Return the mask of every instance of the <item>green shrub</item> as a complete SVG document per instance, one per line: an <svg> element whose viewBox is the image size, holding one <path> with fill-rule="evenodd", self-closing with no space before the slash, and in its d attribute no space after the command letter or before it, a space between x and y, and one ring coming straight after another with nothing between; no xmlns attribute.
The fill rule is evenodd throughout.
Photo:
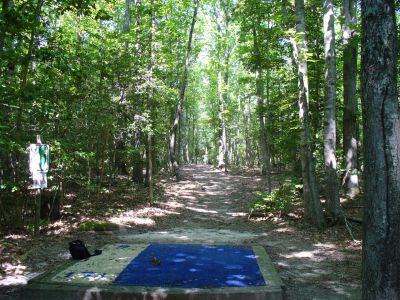
<svg viewBox="0 0 400 300"><path fill-rule="evenodd" d="M276 190L272 191L271 193L262 191L257 191L255 196L250 203L250 209L252 210L261 211L267 214L272 213L286 214L290 212L293 206L293 202L299 197L299 192L303 186L298 184L297 184L291 180L287 180Z"/></svg>

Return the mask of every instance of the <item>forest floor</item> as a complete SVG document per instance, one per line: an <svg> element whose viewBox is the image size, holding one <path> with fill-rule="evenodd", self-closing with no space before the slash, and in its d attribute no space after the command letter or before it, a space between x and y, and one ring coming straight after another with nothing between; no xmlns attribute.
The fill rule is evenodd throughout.
<svg viewBox="0 0 400 300"><path fill-rule="evenodd" d="M360 225L353 225L352 231L356 240L352 240L346 226L333 226L320 231L304 224L295 213L285 216L249 217L248 203L254 196L254 192L265 190L265 178L242 172L224 172L207 165L189 165L182 168L183 179L178 183L166 177L158 179L159 199L151 205L139 201L135 202L127 194L112 198L106 203L114 203L113 209L93 210L83 218L83 211L64 212L64 219L53 229L42 233L37 239L21 234L5 235L0 238L0 299L10 299L25 285L27 280L51 268L61 262L69 259L68 242L74 239L84 240L90 249L99 248L106 244L121 242L170 242L260 245L264 246L285 285L285 299L360 299L361 273L361 258ZM90 219L107 221L118 225L117 230L109 231L84 231L76 229L78 223ZM104 204L108 197L107 192L98 205Z"/></svg>

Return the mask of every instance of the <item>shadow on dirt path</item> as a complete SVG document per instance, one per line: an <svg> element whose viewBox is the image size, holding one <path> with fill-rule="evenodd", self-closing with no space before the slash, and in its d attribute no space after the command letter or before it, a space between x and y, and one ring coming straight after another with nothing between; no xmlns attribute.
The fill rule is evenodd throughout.
<svg viewBox="0 0 400 300"><path fill-rule="evenodd" d="M333 227L321 232L306 226L299 220L278 219L274 221L263 219L248 219L247 203L251 200L255 191L265 191L265 179L260 176L237 175L230 172L226 173L207 165L188 165L182 167L183 180L179 182L161 178L158 183L164 191L163 198L152 205L143 205L133 209L127 208L120 213L108 216L108 221L120 225L119 230L112 232L74 231L59 237L43 237L37 240L27 241L22 244L23 259L10 267L17 268L14 276L2 278L5 282L19 279L21 283L16 282L11 292L2 297L2 287L0 283L0 299L13 299L13 291L26 284L26 280L53 267L57 264L69 259L68 241L76 239L84 240L89 247L100 248L105 244L125 242L130 243L194 243L262 245L270 256L286 287L286 299L360 299L361 248L359 243L343 238L346 234L345 228Z"/></svg>
<svg viewBox="0 0 400 300"><path fill-rule="evenodd" d="M265 247L286 286L286 299L360 299L360 256L359 249L354 250L352 245L344 245L332 238L322 237L318 240L318 232L309 228L299 229L283 220L274 223L262 221L249 220L247 204L256 190L265 190L264 178L257 176L233 175L211 167L207 165L187 165L182 168L183 180L179 182L165 182L165 197L159 207L159 215L154 214L150 227L144 231L128 230L120 233L119 238L128 242L175 242L198 243L233 244L258 244Z"/></svg>

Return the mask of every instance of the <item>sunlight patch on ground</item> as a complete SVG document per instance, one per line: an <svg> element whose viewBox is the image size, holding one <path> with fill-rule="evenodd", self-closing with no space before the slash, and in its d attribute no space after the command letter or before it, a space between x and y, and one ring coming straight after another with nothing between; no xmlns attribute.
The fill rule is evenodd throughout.
<svg viewBox="0 0 400 300"><path fill-rule="evenodd" d="M28 281L28 278L22 275L14 275L12 276L6 276L4 279L0 278L0 287L14 286L21 285L26 285Z"/></svg>
<svg viewBox="0 0 400 300"><path fill-rule="evenodd" d="M288 227L283 227L285 228L278 228L272 231L275 231L273 232L286 233L293 233L296 231L292 228Z"/></svg>
<svg viewBox="0 0 400 300"><path fill-rule="evenodd" d="M247 213L245 212L235 212L233 213L227 213L225 214L233 217L243 217L247 216Z"/></svg>
<svg viewBox="0 0 400 300"><path fill-rule="evenodd" d="M28 235L15 234L12 234L5 236L5 239L18 240L24 240L28 239Z"/></svg>
<svg viewBox="0 0 400 300"><path fill-rule="evenodd" d="M77 227L77 225L71 225L65 220L60 220L55 222L54 222L48 226L48 230L46 233L46 235L59 235L68 233L73 227Z"/></svg>
<svg viewBox="0 0 400 300"><path fill-rule="evenodd" d="M28 280L38 275L38 273L34 273L26 272L27 268L26 266L19 263L15 264L8 263L4 263L0 265L1 270L0 274L2 273L5 275L0 275L0 288L3 287L23 285L27 284Z"/></svg>
<svg viewBox="0 0 400 300"><path fill-rule="evenodd" d="M150 218L143 218L126 216L123 216L119 217L114 217L109 219L110 221L111 222L120 225L128 225L126 224L133 225L140 225L153 226L156 224L154 220Z"/></svg>
<svg viewBox="0 0 400 300"><path fill-rule="evenodd" d="M156 223L153 217L161 217L171 215L179 215L179 213L172 211L159 208L151 207L146 207L136 211L132 210L118 215L114 217L109 218L108 220L113 223L120 225L137 225L154 226Z"/></svg>
<svg viewBox="0 0 400 300"><path fill-rule="evenodd" d="M341 261L345 259L345 255L337 250L337 246L333 244L329 243L323 244L319 243L314 245L317 248L309 251L293 252L285 255L281 254L281 256L287 259L307 259L311 261L318 262L326 260L331 259L338 261Z"/></svg>
<svg viewBox="0 0 400 300"><path fill-rule="evenodd" d="M288 259L295 258L310 258L310 259L315 257L315 251L302 251L300 252L295 252L288 255L281 255L284 257Z"/></svg>
<svg viewBox="0 0 400 300"><path fill-rule="evenodd" d="M258 235L250 232L242 232L227 230L206 229L198 228L194 229L190 228L179 227L169 231L164 231L150 232L135 234L131 234L121 235L121 239L126 241L143 242L178 242L183 240L193 242L223 243L242 243L246 240L253 240Z"/></svg>
<svg viewBox="0 0 400 300"><path fill-rule="evenodd" d="M196 197L192 196L184 195L182 196L181 197L181 198L191 200L196 200Z"/></svg>
<svg viewBox="0 0 400 300"><path fill-rule="evenodd" d="M184 206L185 205L176 201L170 201L166 203L164 203L165 206L173 208L183 208Z"/></svg>
<svg viewBox="0 0 400 300"><path fill-rule="evenodd" d="M197 212L201 213L214 214L218 214L218 212L214 210L209 210L193 207L186 207L186 209Z"/></svg>
<svg viewBox="0 0 400 300"><path fill-rule="evenodd" d="M208 174L209 173L222 173L222 171L220 170L211 170L207 171L203 171L202 173Z"/></svg>
<svg viewBox="0 0 400 300"><path fill-rule="evenodd" d="M324 243L326 244L320 243L314 244L315 247L326 249L336 249L337 247L337 245L330 243Z"/></svg>

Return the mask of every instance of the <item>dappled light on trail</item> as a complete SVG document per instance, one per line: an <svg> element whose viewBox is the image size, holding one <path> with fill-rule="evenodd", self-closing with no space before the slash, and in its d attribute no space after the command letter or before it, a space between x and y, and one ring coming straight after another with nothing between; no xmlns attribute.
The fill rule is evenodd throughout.
<svg viewBox="0 0 400 300"><path fill-rule="evenodd" d="M189 165L181 167L182 175L182 180L178 182L172 181L164 182L165 195L162 201L158 204L160 208L178 213L177 215L169 214L156 219L157 225L148 228L152 230L129 233L120 237L126 242L171 243L214 244L218 245L229 244L259 244L265 246L280 274L285 281L307 290L310 296L316 294L334 298L349 297L359 288L359 279L357 271L360 265L359 254L361 245L353 243L344 246L323 236L319 232L309 228L300 231L295 222L301 222L301 211L297 210L290 213L290 217L283 218L277 215L249 218L249 209L248 204L254 196L254 192L267 189L265 177L259 176L248 176L231 172L225 172L208 165ZM335 272L343 273L345 269L343 277L336 277ZM309 236L313 236L313 243ZM314 288L308 290L309 285ZM274 182L273 187L278 183Z"/></svg>
<svg viewBox="0 0 400 300"><path fill-rule="evenodd" d="M112 223L124 226L144 225L145 226L153 226L157 223L154 218L158 217L162 217L170 215L179 215L179 212L172 211L153 207L147 207L137 210L131 210L110 218L107 220Z"/></svg>
<svg viewBox="0 0 400 300"><path fill-rule="evenodd" d="M225 172L208 165L190 165L181 167L182 180L178 182L170 178L162 177L157 184L157 189L162 190L161 197L151 204L144 202L135 202L143 191L133 188L118 195L118 189L112 194L101 194L100 202L90 207L84 200L83 206L76 206L76 199L83 196L71 194L64 208L64 219L52 223L44 233L50 238L54 237L52 244L44 245L39 241L24 257L44 256L28 264L22 259L4 260L2 255L19 245L29 247L33 241L31 235L19 234L5 236L4 245L0 244L0 287L23 286L38 271L46 270L53 264L69 260L70 255L66 246L71 239L82 239L93 249L102 249L105 244L121 243L134 245L155 243L164 244L251 245L262 245L266 250L291 294L297 295L298 289L307 295L318 295L322 299L336 299L356 297L360 282L358 273L361 265L360 254L361 245L359 241L339 242L334 237L339 234L336 227L326 229L327 234L311 228L298 226L302 221L301 211L296 208L295 216L273 214L249 217L250 210L249 203L257 191L266 191L266 177L252 175L248 176L244 173ZM240 272L225 280L240 287L242 281ZM107 221L111 230L96 231L91 225L100 224ZM82 228L82 222L86 222L89 226L87 231L76 230ZM169 295L169 289L154 292L160 295ZM98 210L101 205L107 205L106 209ZM274 181L272 187L277 188L278 183ZM347 240L339 236L339 241ZM195 289L187 288L188 293Z"/></svg>

